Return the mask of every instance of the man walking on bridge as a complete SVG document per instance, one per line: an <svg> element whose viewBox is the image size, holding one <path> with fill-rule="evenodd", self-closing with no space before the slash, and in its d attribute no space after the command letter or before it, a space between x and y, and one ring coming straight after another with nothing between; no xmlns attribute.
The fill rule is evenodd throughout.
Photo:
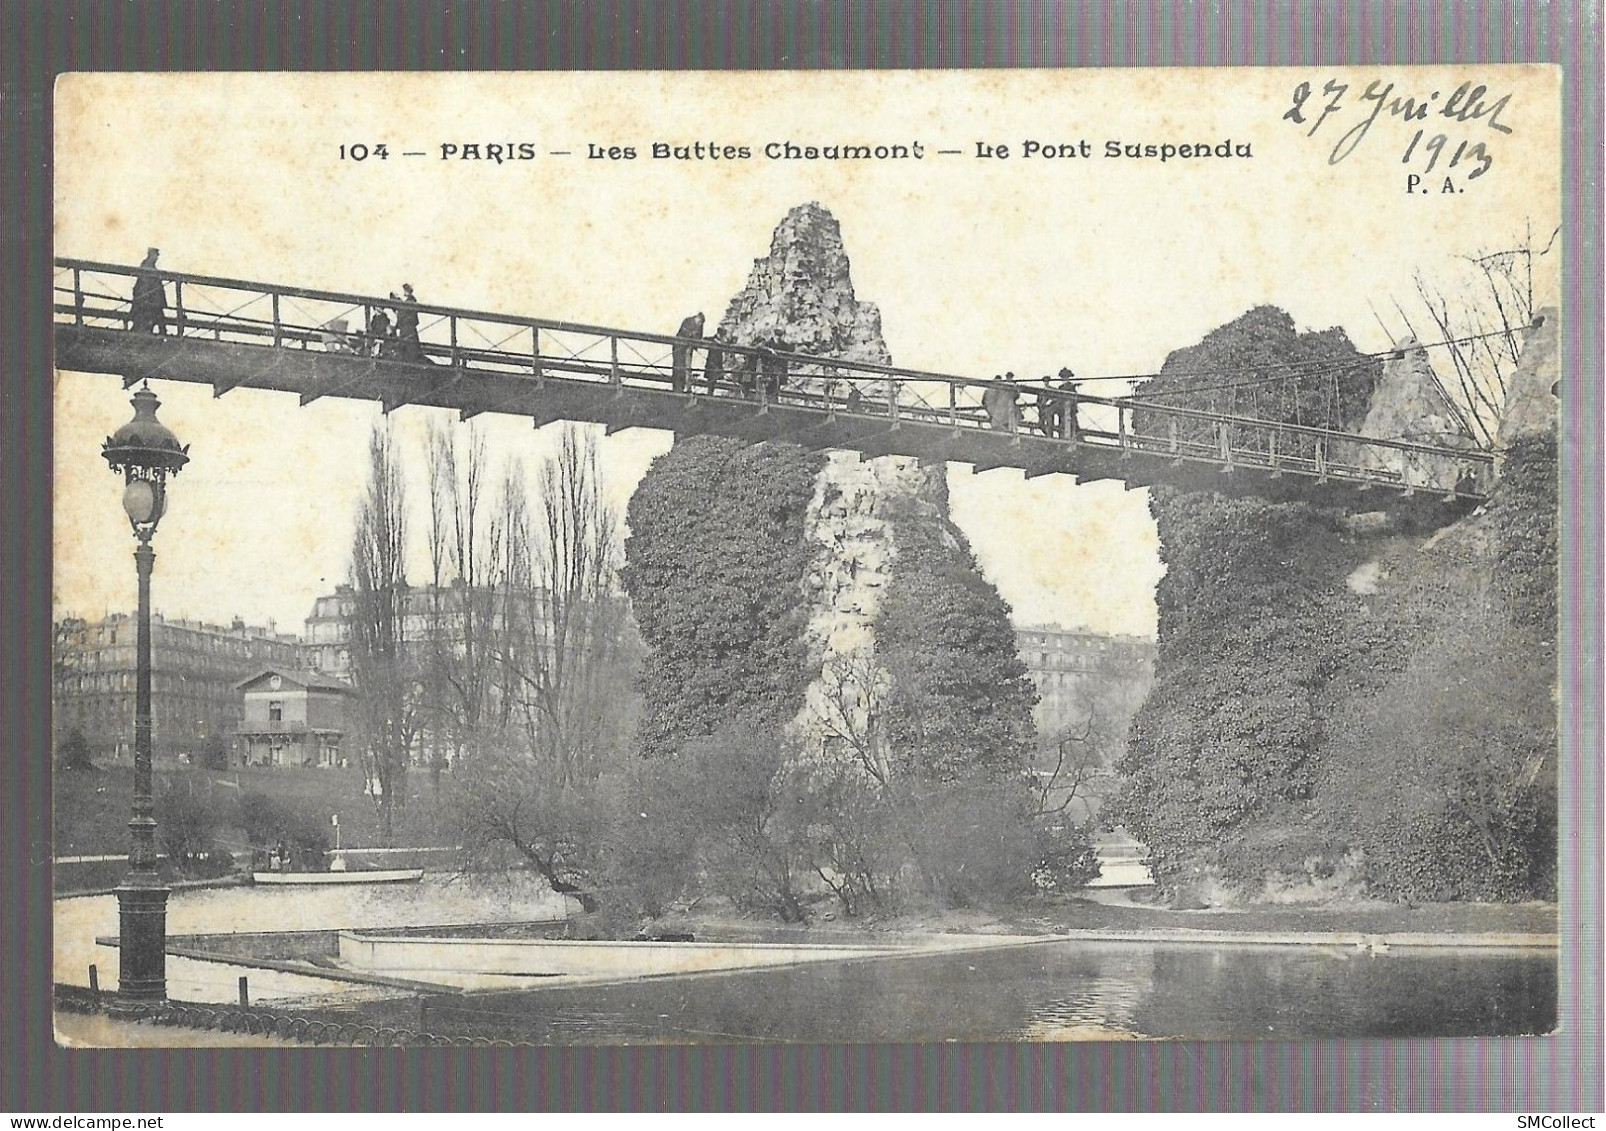
<svg viewBox="0 0 1606 1131"><path fill-rule="evenodd" d="M133 287L129 321L130 329L134 332L154 333L165 336L165 309L166 305L165 288L155 269L160 250L153 247L148 249Z"/></svg>

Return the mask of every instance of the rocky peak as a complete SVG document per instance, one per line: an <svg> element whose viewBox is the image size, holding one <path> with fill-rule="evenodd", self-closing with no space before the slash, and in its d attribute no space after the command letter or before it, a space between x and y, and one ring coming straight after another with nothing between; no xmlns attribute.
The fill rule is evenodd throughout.
<svg viewBox="0 0 1606 1131"><path fill-rule="evenodd" d="M745 286L729 303L718 327L728 340L745 345L766 345L785 350L889 365L891 357L882 336L880 316L875 304L859 302L855 296L839 222L816 201L792 208L774 231L768 256L755 260Z"/></svg>
<svg viewBox="0 0 1606 1131"><path fill-rule="evenodd" d="M1424 350L1414 337L1408 336L1398 341L1372 392L1366 416L1357 431L1361 436L1469 451L1479 446L1459 409L1447 397ZM1411 485L1449 490L1455 488L1465 469L1450 460L1411 451L1365 448L1357 455L1362 466L1397 472Z"/></svg>
<svg viewBox="0 0 1606 1131"><path fill-rule="evenodd" d="M1521 437L1534 434L1554 433L1558 420L1560 378L1557 347L1559 313L1555 307L1547 307L1540 310L1525 337L1518 366L1509 383L1496 438L1496 447L1502 451Z"/></svg>
<svg viewBox="0 0 1606 1131"><path fill-rule="evenodd" d="M1387 363L1373 391L1367 414L1359 429L1360 434L1373 438L1397 440L1447 447L1473 447L1473 437L1460 412L1448 399L1438 381L1425 351L1413 337L1408 336L1395 344L1395 353Z"/></svg>

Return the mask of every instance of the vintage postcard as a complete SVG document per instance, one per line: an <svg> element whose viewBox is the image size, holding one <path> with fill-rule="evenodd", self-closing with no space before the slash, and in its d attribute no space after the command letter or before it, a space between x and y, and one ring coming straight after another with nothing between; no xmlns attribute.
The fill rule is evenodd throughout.
<svg viewBox="0 0 1606 1131"><path fill-rule="evenodd" d="M1498 1036L1550 1033L1557 1020L1557 458L1561 253L1559 70L1544 66L833 73L65 74L55 88L54 832L56 1039L66 1045L676 1044Z"/></svg>

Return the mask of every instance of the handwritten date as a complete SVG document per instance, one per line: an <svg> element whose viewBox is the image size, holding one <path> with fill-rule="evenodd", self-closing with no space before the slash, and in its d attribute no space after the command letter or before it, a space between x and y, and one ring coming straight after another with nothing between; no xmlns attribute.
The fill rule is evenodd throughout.
<svg viewBox="0 0 1606 1131"><path fill-rule="evenodd" d="M1306 81L1294 88L1291 107L1283 114L1283 120L1310 127L1306 135L1313 137L1331 117L1339 126L1357 104L1362 116L1337 138L1328 158L1329 165L1337 165L1357 149L1381 118L1413 123L1442 118L1462 127L1479 128L1498 134L1512 134L1513 128L1500 119L1510 105L1510 93L1494 96L1485 85L1463 82L1445 98L1437 89L1425 97L1396 92L1396 84L1379 79L1369 82L1356 99L1351 97L1351 85L1333 79L1323 84L1319 91ZM1486 141L1444 131L1429 136L1431 125L1418 128L1403 151L1402 165L1426 159L1425 174L1433 171L1449 150L1447 170L1470 163L1469 182L1490 170L1494 160Z"/></svg>

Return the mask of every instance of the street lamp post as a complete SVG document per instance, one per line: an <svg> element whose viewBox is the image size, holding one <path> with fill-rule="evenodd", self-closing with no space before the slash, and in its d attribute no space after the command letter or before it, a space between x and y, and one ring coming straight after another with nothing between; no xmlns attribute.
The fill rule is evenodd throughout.
<svg viewBox="0 0 1606 1131"><path fill-rule="evenodd" d="M155 555L150 542L166 507L165 482L188 462L187 448L154 415L160 403L146 382L131 398L136 416L104 441L102 454L112 469L125 475L123 505L138 541L134 554L138 577L134 751L135 772L128 874L116 892L119 903L119 1005L133 1010L166 1002L165 953L167 888L158 875L152 780L150 581Z"/></svg>

